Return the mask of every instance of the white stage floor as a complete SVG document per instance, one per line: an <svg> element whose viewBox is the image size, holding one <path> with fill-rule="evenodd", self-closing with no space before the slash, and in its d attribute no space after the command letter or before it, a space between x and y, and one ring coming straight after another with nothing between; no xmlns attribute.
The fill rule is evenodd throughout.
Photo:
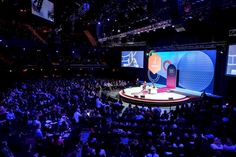
<svg viewBox="0 0 236 157"><path fill-rule="evenodd" d="M195 96L200 97L201 96L203 92L196 91L188 89L180 88L181 87L177 87L173 89L170 89L170 91L174 92L188 96ZM166 85L159 84L155 84L156 87L161 88L166 87ZM150 86L153 84L149 83L147 84Z"/></svg>
<svg viewBox="0 0 236 157"><path fill-rule="evenodd" d="M136 97L135 96L139 98L143 95L145 95L145 99L154 100L158 100L162 101L164 100L168 100L172 99L173 100L182 99L186 97L187 96L182 94L171 92L163 92L157 93L157 89L152 89L151 93L149 94L148 95L148 91L142 92L141 93L142 89L141 87L130 87L132 88L128 88L124 89L125 95L132 97Z"/></svg>

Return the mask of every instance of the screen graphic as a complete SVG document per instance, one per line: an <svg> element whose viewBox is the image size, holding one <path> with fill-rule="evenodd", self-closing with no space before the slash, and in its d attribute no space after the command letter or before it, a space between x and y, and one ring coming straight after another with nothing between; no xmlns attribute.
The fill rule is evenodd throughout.
<svg viewBox="0 0 236 157"><path fill-rule="evenodd" d="M213 93L214 76L216 55L216 50L197 50L195 51L182 51L154 52L157 53L161 58L161 70L157 74L161 76L160 77L157 83L166 85L168 83L166 79L167 79L167 72L169 65L173 65L175 66L177 71L179 71L178 76L179 74L179 80L178 82L180 87L187 89L198 91L204 91L209 93Z"/></svg>
<svg viewBox="0 0 236 157"><path fill-rule="evenodd" d="M157 54L153 54L149 57L148 64L148 69L154 74L155 74L161 70L161 57Z"/></svg>
<svg viewBox="0 0 236 157"><path fill-rule="evenodd" d="M236 45L230 45L228 51L227 67L227 69L226 74L229 75L236 76Z"/></svg>
<svg viewBox="0 0 236 157"><path fill-rule="evenodd" d="M52 1L46 0L31 0L31 8L32 14L38 16L47 20L50 21L54 22L54 3L50 2Z"/></svg>
<svg viewBox="0 0 236 157"><path fill-rule="evenodd" d="M121 67L128 67L139 68L143 68L144 56L144 51L122 51L121 58Z"/></svg>

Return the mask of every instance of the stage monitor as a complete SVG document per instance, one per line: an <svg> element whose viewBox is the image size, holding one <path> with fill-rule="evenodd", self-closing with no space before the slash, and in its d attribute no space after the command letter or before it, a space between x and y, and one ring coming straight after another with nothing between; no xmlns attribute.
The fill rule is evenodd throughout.
<svg viewBox="0 0 236 157"><path fill-rule="evenodd" d="M144 56L144 51L122 51L121 56L121 67L126 67L139 68L143 68Z"/></svg>
<svg viewBox="0 0 236 157"><path fill-rule="evenodd" d="M216 50L195 50L191 51L175 51L157 52L153 52L159 56L161 61L160 67L161 66L159 71L157 73L159 77L159 79L157 83L160 84L166 85L167 83L167 74L168 68L170 65L174 65L179 74L178 79L178 87L180 87L186 89L197 91L204 91L209 93L213 93L214 81L215 64L216 60ZM157 76L151 76L154 78Z"/></svg>
<svg viewBox="0 0 236 157"><path fill-rule="evenodd" d="M226 75L232 76L236 76L236 45L229 45L228 52L227 62L227 66Z"/></svg>
<svg viewBox="0 0 236 157"><path fill-rule="evenodd" d="M32 14L40 17L49 21L54 22L54 3L49 0L31 0L31 10Z"/></svg>

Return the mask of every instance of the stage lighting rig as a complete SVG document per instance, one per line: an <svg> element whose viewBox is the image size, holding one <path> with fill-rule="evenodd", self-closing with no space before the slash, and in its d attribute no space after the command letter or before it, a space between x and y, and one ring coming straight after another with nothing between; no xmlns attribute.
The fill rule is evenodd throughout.
<svg viewBox="0 0 236 157"><path fill-rule="evenodd" d="M154 31L158 29L161 29L172 26L172 24L171 20L164 20L166 21L161 21L154 24L143 27L136 29L126 32L115 35L108 37L106 37L98 39L99 42L102 43L106 41L112 41L112 40L126 37L130 35L134 35L143 33L145 32Z"/></svg>

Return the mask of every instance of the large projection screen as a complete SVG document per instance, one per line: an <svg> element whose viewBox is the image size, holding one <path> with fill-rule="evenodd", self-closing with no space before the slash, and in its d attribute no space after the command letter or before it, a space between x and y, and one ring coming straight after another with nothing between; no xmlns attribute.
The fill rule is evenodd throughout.
<svg viewBox="0 0 236 157"><path fill-rule="evenodd" d="M54 22L54 3L50 2L52 1L46 0L31 0L31 10L32 14L40 17L49 21Z"/></svg>
<svg viewBox="0 0 236 157"><path fill-rule="evenodd" d="M236 44L234 45L229 45L228 52L227 62L227 66L226 75L235 76L236 76Z"/></svg>
<svg viewBox="0 0 236 157"><path fill-rule="evenodd" d="M121 67L139 68L143 68L144 66L143 67L144 61L144 51L122 51L121 54Z"/></svg>

